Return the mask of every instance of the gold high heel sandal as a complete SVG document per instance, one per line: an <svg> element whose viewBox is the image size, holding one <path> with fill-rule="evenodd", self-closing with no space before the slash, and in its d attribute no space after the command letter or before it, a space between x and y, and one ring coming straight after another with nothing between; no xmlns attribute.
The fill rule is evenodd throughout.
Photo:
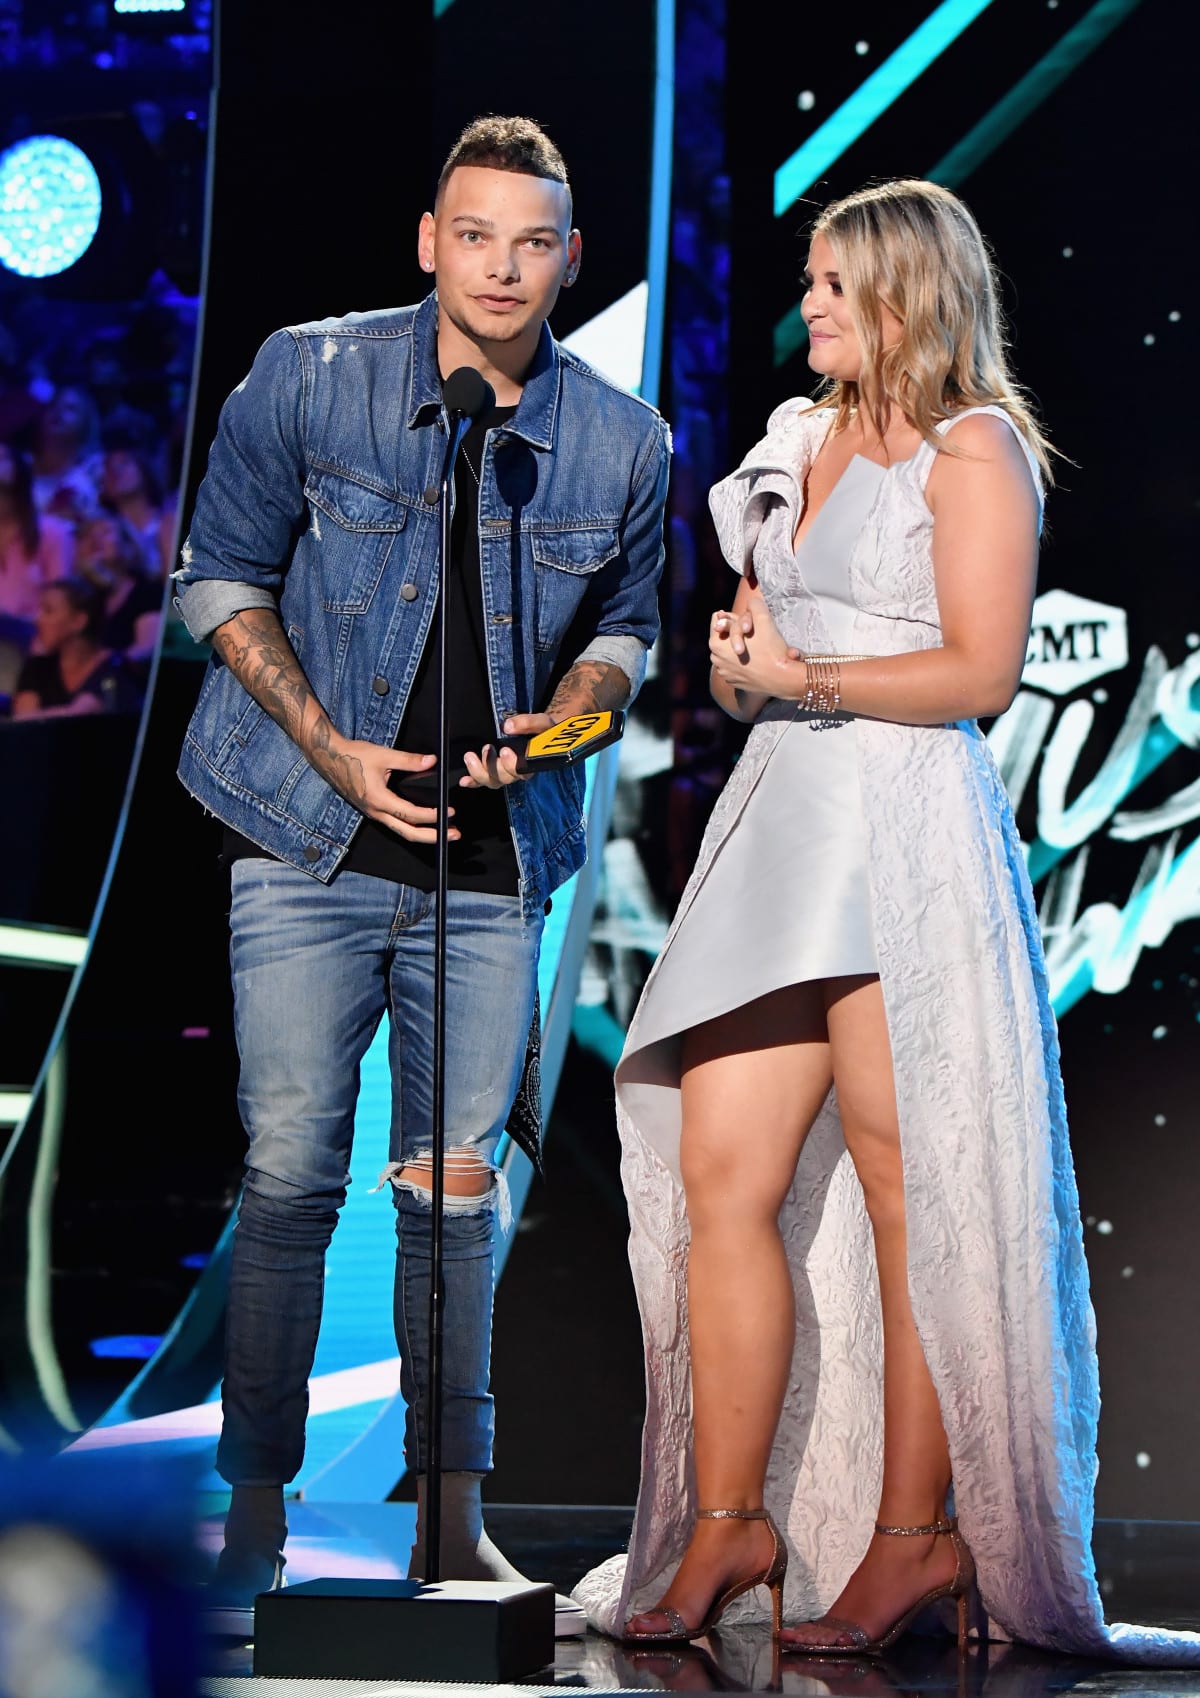
<svg viewBox="0 0 1200 1698"><path fill-rule="evenodd" d="M924 1525L904 1527L875 1524L876 1533L905 1537L949 1535L956 1555L956 1570L952 1580L925 1593L878 1637L872 1640L858 1623L830 1615L824 1616L814 1625L828 1630L832 1637L829 1643L784 1638L780 1647L785 1651L815 1657L847 1657L880 1655L898 1640L922 1611L940 1600L951 1598L957 1601L959 1655L966 1654L968 1639L968 1606L975 1582L975 1564L969 1548L958 1531L957 1518L948 1518ZM838 1638L850 1639L850 1643L837 1643Z"/></svg>
<svg viewBox="0 0 1200 1698"><path fill-rule="evenodd" d="M669 1606L660 1606L642 1614L661 1614L667 1618L667 1630L650 1632L632 1631L627 1627L622 1635L623 1643L684 1643L703 1636L713 1629L730 1603L741 1594L759 1585L765 1585L771 1593L773 1617L773 1637L778 1640L782 1627L783 1589L788 1559L787 1547L769 1513L763 1508L753 1509L717 1509L696 1511L697 1519L740 1519L765 1521L773 1538L773 1555L766 1569L747 1578L730 1584L714 1597L702 1622L693 1628L689 1626L678 1611Z"/></svg>

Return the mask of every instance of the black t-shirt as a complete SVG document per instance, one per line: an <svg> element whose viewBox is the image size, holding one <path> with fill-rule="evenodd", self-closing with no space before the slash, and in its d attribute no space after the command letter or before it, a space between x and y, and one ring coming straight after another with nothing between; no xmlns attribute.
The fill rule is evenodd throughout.
<svg viewBox="0 0 1200 1698"><path fill-rule="evenodd" d="M113 611L107 614L100 631L100 640L105 647L121 652L132 647L135 640L137 622L145 613L161 613L163 598L162 585L140 576L134 582L122 603Z"/></svg>
<svg viewBox="0 0 1200 1698"><path fill-rule="evenodd" d="M478 528L479 476L486 432L512 418L516 407L498 407L475 421L460 447L454 475L455 500L448 581L449 617L448 711L451 749L469 748L477 753L497 736L488 673ZM460 770L451 769L450 790L455 826L463 835L448 845L449 888L513 896L518 890L518 870L504 791L460 789L455 782ZM338 871L351 870L433 891L436 881L436 844L411 843L376 822L364 818ZM394 746L414 754L438 752L438 649L436 628L431 627ZM227 827L223 852L228 861L265 852ZM402 774L394 774L391 788L424 806L436 805L436 787L430 784L405 789Z"/></svg>
<svg viewBox="0 0 1200 1698"><path fill-rule="evenodd" d="M140 706L140 696L136 683L115 655L105 654L75 690L68 690L63 680L57 654L28 655L24 660L13 694L29 691L37 694L42 709L68 706L84 695L94 695L101 701L103 712L133 712Z"/></svg>

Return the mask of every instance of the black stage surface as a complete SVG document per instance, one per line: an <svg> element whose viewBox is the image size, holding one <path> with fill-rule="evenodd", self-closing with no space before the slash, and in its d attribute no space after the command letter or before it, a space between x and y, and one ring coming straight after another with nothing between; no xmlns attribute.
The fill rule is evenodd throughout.
<svg viewBox="0 0 1200 1698"><path fill-rule="evenodd" d="M558 1642L555 1664L510 1687L347 1680L276 1680L251 1677L251 1646L233 1637L209 1638L204 1698L297 1698L344 1693L349 1698L391 1698L428 1692L535 1693L571 1687L610 1692L631 1690L760 1691L867 1698L877 1695L941 1693L1029 1698L1044 1694L1135 1695L1200 1694L1200 1671L1144 1671L1043 1653L1026 1646L994 1643L971 1650L962 1668L951 1640L911 1636L885 1661L773 1659L766 1629L716 1632L685 1650L623 1647L595 1633ZM1094 1544L1108 1619L1200 1631L1200 1525L1195 1522L1099 1521ZM489 1532L529 1576L569 1590L585 1571L625 1545L632 1513L623 1508L492 1505L487 1514ZM352 1572L331 1542L316 1536L315 1506L293 1505L288 1514L298 1549L290 1559L297 1580L316 1573L322 1560L339 1572ZM399 1504L363 1506L362 1530L374 1543L394 1516L397 1560L411 1528L409 1507ZM340 1506L335 1517L343 1528L354 1520L353 1506ZM356 1550L350 1564L362 1563L363 1541L346 1540Z"/></svg>

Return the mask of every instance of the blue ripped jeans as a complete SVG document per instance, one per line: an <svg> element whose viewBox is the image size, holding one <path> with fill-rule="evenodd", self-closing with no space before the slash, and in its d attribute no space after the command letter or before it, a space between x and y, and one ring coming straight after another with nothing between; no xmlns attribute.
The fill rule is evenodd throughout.
<svg viewBox="0 0 1200 1698"><path fill-rule="evenodd" d="M412 887L348 871L326 885L282 863L252 857L233 864L231 954L240 1058L239 1107L249 1140L244 1189L233 1239L217 1469L230 1484L277 1485L293 1479L303 1461L307 1392L321 1318L325 1254L345 1196L362 1059L385 1012L390 1016L391 1162L420 1171L430 1152L434 898ZM518 1087L534 1001L541 920L523 920L519 898L452 891L448 897L446 1170L492 1174L494 1151ZM496 1179L480 1196L447 1197L444 1224L446 1306L442 1462L444 1471L489 1471L494 1413L489 1383ZM394 1315L407 1413L405 1459L411 1470L423 1470L426 1441L430 1227L429 1190L419 1182L393 1186L397 1239Z"/></svg>

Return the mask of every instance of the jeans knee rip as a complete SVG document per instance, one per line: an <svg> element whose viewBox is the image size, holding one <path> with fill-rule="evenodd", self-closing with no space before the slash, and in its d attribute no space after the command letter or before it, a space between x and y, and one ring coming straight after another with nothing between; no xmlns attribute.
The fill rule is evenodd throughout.
<svg viewBox="0 0 1200 1698"><path fill-rule="evenodd" d="M483 1191L463 1195L447 1191L443 1192L443 1215L473 1215L495 1210L500 1231L508 1231L512 1218L510 1190L505 1175L485 1158L471 1151L447 1150L444 1157L445 1177L476 1178L488 1177L488 1185ZM425 1150L402 1161L388 1162L371 1191L381 1191L389 1182L396 1192L405 1192L428 1208L431 1201L431 1184L415 1177L401 1178L401 1174L415 1171L432 1176L432 1154Z"/></svg>

